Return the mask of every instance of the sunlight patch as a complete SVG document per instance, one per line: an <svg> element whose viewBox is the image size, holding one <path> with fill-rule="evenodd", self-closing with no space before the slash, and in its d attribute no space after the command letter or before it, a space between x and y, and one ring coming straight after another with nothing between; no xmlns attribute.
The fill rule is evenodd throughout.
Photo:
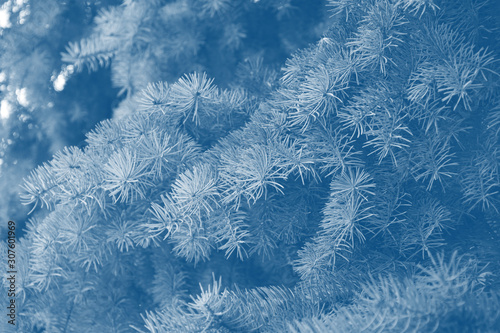
<svg viewBox="0 0 500 333"><path fill-rule="evenodd" d="M9 10L5 8L1 8L0 11L0 28L4 28L3 29L12 27L11 26L10 17L10 12Z"/></svg>
<svg viewBox="0 0 500 333"><path fill-rule="evenodd" d="M10 103L6 100L5 99L1 101L0 108L0 118L3 119L8 119L10 116L12 112L12 107Z"/></svg>
<svg viewBox="0 0 500 333"><path fill-rule="evenodd" d="M17 99L18 102L21 106L26 107L29 105L29 102L27 98L27 89L25 88L21 88L23 89L16 89L16 93Z"/></svg>

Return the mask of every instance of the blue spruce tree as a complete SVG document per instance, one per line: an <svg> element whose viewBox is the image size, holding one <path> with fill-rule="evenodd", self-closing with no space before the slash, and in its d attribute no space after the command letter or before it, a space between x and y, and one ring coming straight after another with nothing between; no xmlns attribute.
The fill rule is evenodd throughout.
<svg viewBox="0 0 500 333"><path fill-rule="evenodd" d="M38 332L496 332L500 326L500 232L499 225L500 113L498 15L495 1L407 0L250 1L204 0L129 0L94 11L93 24L81 40L68 42L60 72L69 82L81 78L83 68L93 72L108 70L117 94L113 119L103 120L86 134L85 144L63 148L24 177L20 201L29 207L29 221L18 235L16 246L16 326L1 322L6 331ZM2 262L7 263L9 242L1 243ZM2 292L2 309L9 299Z"/></svg>

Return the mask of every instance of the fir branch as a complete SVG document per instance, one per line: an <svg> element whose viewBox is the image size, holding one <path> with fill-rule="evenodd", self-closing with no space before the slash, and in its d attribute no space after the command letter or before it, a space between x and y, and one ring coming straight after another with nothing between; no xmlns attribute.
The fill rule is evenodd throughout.
<svg viewBox="0 0 500 333"><path fill-rule="evenodd" d="M66 52L62 53L62 60L75 66L77 71L81 71L86 66L89 71L96 71L100 67L107 66L114 55L116 51L115 47L106 42L106 40L96 37L93 38L83 39L79 42L70 42L66 48Z"/></svg>
<svg viewBox="0 0 500 333"><path fill-rule="evenodd" d="M144 199L146 188L152 185L149 179L149 171L146 170L147 166L145 163L138 161L136 154L128 149L123 149L114 153L108 162L104 167L104 182L102 186L103 189L109 192L109 196L113 197L115 202L132 202L137 199L137 197Z"/></svg>

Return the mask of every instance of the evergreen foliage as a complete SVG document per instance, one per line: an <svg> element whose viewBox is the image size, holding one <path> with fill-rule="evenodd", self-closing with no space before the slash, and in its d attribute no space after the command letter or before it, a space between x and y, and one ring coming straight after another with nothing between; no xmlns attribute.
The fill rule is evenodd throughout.
<svg viewBox="0 0 500 333"><path fill-rule="evenodd" d="M276 23L308 7L299 1L154 0L124 1L122 5L100 10L90 36L69 45L62 59L81 71L111 64L114 85L124 94L119 119L104 120L88 133L85 146L64 148L25 177L21 198L33 217L19 242L18 332L495 332L500 326L499 234L500 136L498 41L494 35L499 22L487 17L496 2L466 1L457 8L452 0L334 0L314 2L330 17L320 40L292 54L278 75L256 50L237 65L231 55L237 53L252 26L237 19L245 14L273 13ZM210 40L228 66L217 70L201 65L215 55L204 42L206 35L217 36ZM233 81L225 81L230 70L235 73ZM473 21L473 14L485 20Z"/></svg>

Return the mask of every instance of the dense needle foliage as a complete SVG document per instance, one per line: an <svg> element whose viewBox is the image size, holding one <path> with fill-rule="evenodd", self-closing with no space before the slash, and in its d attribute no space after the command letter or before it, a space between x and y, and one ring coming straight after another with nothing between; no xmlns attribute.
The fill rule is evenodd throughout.
<svg viewBox="0 0 500 333"><path fill-rule="evenodd" d="M96 16L94 29L80 41L70 43L62 57L75 71L111 65L113 83L122 97L113 120L104 120L86 135L86 145L64 148L31 172L22 183L21 201L32 210L24 237L18 240L18 332L496 332L500 324L500 114L498 14L496 1L408 0L249 1L207 0L127 0L121 5L104 9ZM292 26L292 19L307 27L305 35L321 29L321 38L308 47L295 50L276 72L283 53L307 38L276 36L281 45L264 44L264 37L243 15L266 17L269 30ZM266 61L259 49L268 50L270 60Z"/></svg>

